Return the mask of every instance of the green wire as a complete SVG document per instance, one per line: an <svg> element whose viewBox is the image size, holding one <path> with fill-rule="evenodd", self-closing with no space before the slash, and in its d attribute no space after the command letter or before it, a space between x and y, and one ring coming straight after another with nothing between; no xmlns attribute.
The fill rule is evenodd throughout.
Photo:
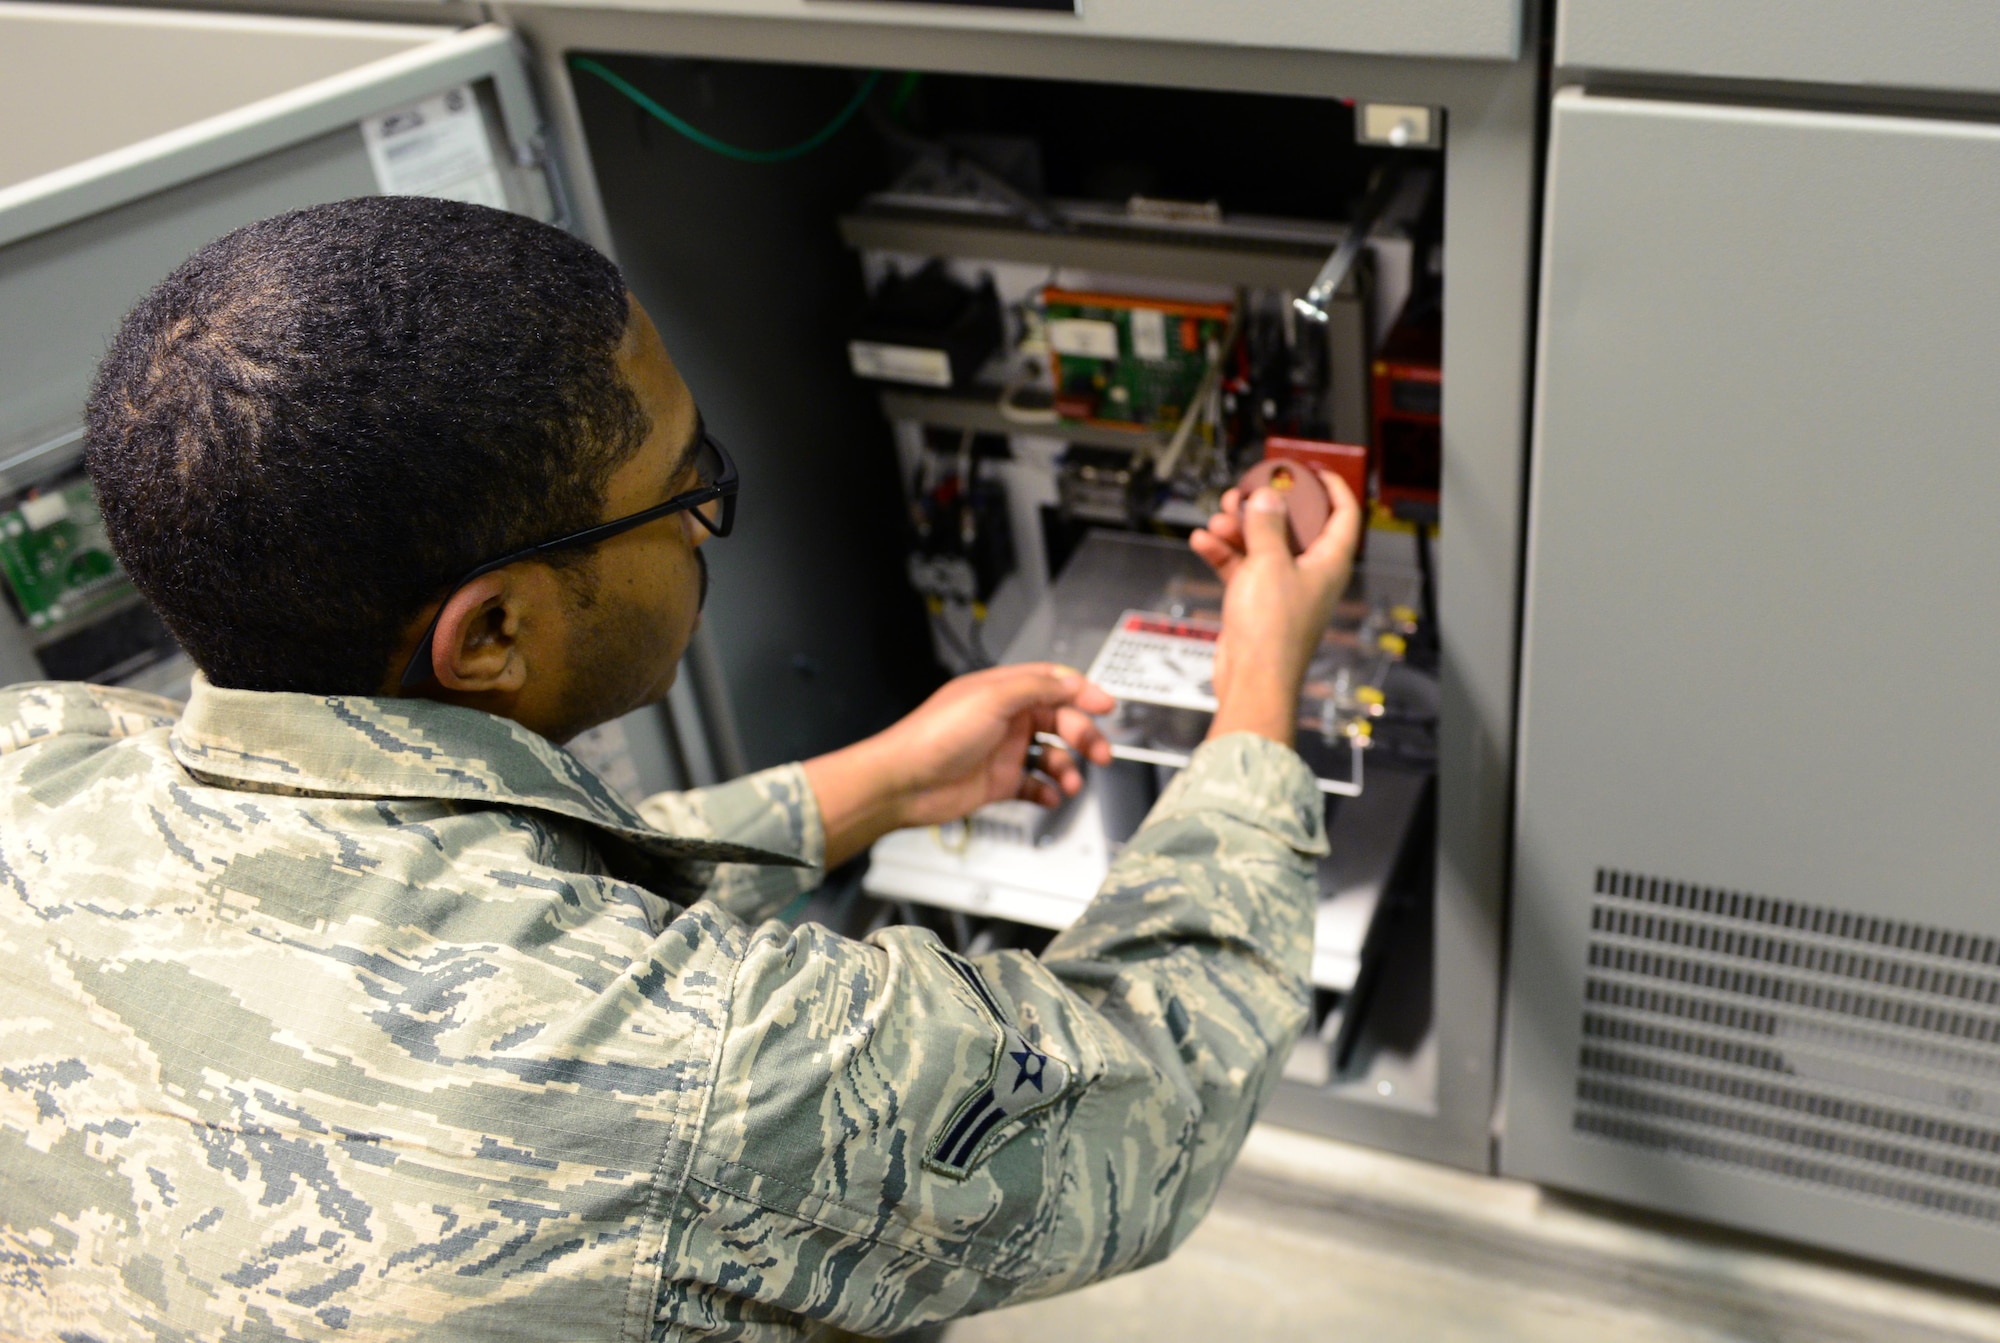
<svg viewBox="0 0 2000 1343"><path fill-rule="evenodd" d="M892 98L889 110L891 116L901 118L908 104L915 93L923 77L920 72L905 72Z"/></svg>
<svg viewBox="0 0 2000 1343"><path fill-rule="evenodd" d="M783 149L767 151L743 149L709 135L664 108L642 91L600 63L587 57L571 57L572 68L592 74L622 94L656 119L703 148L739 162L755 164L772 164L797 159L815 150L835 136L863 106L881 78L881 71L870 72L855 96L828 124L798 144Z"/></svg>

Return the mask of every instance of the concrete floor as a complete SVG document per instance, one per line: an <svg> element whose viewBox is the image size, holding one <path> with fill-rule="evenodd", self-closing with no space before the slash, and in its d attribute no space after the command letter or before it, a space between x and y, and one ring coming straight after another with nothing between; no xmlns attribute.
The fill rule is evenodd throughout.
<svg viewBox="0 0 2000 1343"><path fill-rule="evenodd" d="M1210 1217L1169 1262L1084 1291L954 1324L945 1334L950 1343L1182 1343L1359 1339L1446 1343L1498 1340L1561 1343L2000 1343L2000 1295L1888 1275L1755 1241L1648 1223L1510 1181L1485 1179L1269 1128L1257 1130Z"/></svg>

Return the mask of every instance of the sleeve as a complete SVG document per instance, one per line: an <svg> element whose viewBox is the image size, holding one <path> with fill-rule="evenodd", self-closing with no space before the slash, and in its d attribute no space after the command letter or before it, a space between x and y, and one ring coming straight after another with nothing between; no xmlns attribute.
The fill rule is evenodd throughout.
<svg viewBox="0 0 2000 1343"><path fill-rule="evenodd" d="M707 1121L693 1157L660 1305L661 1319L722 1331L798 1315L873 1337L1082 1285L1163 1258L1204 1215L1305 1018L1316 856L1326 851L1322 798L1295 753L1246 734L1205 744L1125 849L1089 910L1038 959L1014 950L965 960L919 928L891 928L859 943L818 928L766 925L751 936L737 975Z"/></svg>
<svg viewBox="0 0 2000 1343"><path fill-rule="evenodd" d="M800 764L788 764L748 775L714 787L654 794L636 807L644 821L673 835L732 841L801 859L805 867L786 867L739 863L717 864L704 895L738 918L752 924L771 917L801 894L819 885L824 877L825 836L818 802Z"/></svg>

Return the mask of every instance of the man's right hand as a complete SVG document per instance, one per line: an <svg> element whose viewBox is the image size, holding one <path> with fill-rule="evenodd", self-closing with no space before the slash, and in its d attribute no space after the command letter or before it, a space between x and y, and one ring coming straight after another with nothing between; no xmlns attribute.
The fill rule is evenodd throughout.
<svg viewBox="0 0 2000 1343"><path fill-rule="evenodd" d="M1252 731L1286 745L1293 744L1299 697L1305 672L1349 580L1362 520L1360 504L1339 476L1320 471L1335 511L1318 536L1295 558L1289 549L1285 503L1269 486L1256 491L1239 519L1237 490L1223 494L1220 512L1191 536L1190 545L1224 580L1223 627L1214 676L1219 705L1208 735L1212 738L1236 731Z"/></svg>

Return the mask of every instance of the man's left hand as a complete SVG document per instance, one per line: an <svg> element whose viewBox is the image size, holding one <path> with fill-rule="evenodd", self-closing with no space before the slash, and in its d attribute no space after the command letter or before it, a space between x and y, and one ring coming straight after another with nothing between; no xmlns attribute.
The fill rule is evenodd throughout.
<svg viewBox="0 0 2000 1343"><path fill-rule="evenodd" d="M998 667L953 679L909 715L874 737L804 764L824 818L828 868L837 866L892 829L958 820L988 802L1020 798L1053 807L1083 786L1078 758L1108 765L1111 748L1088 715L1110 712L1116 701L1073 669L1046 663ZM1038 733L1054 735L1068 747L1044 746L1030 773L1029 754Z"/></svg>

